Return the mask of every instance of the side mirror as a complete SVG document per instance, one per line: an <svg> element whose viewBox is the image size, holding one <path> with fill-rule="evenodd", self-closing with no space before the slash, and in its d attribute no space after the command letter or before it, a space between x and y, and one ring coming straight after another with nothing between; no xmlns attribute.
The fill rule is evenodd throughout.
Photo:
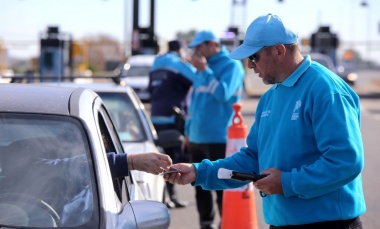
<svg viewBox="0 0 380 229"><path fill-rule="evenodd" d="M159 146L163 147L164 148L176 147L181 146L184 141L184 136L177 130L173 130L168 130L160 131L158 134L158 139L156 139L155 143Z"/></svg>
<svg viewBox="0 0 380 229"><path fill-rule="evenodd" d="M170 214L168 208L164 204L157 201L145 200L138 200L134 201L131 201L125 206L121 215L122 219L118 222L124 222L121 228L125 228L125 229L129 228L150 229L156 229L169 228L170 224Z"/></svg>

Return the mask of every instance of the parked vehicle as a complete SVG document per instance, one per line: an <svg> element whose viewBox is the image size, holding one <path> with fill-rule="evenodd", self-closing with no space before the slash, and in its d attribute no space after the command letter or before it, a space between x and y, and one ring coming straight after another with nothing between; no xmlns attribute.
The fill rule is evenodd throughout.
<svg viewBox="0 0 380 229"><path fill-rule="evenodd" d="M147 89L149 84L149 73L150 69L153 64L156 55L135 55L129 57L126 63L118 67L114 72L116 76L120 76L125 83L134 89L140 99L144 102L148 102L150 99L150 94Z"/></svg>
<svg viewBox="0 0 380 229"><path fill-rule="evenodd" d="M168 228L170 224L170 218L169 211L163 203L147 200L138 200L144 199L138 185L132 185L137 182L132 175L112 180L106 152L125 153L123 147L110 116L101 98L91 90L83 88L73 88L20 84L0 84L0 228L11 228L27 227L38 228L52 228L59 227L84 229L145 228Z"/></svg>
<svg viewBox="0 0 380 229"><path fill-rule="evenodd" d="M354 72L349 70L349 69L342 66L335 66L334 63L331 58L327 55L319 53L311 53L309 54L311 58L311 59L317 62L326 67L335 73L339 76L346 82L351 85L354 85L358 77L357 73Z"/></svg>

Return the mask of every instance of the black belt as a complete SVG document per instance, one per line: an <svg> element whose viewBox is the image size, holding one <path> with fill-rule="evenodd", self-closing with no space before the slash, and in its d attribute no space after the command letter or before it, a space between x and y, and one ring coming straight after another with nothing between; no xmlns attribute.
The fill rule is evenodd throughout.
<svg viewBox="0 0 380 229"><path fill-rule="evenodd" d="M360 217L355 217L357 218L345 220L327 221L314 223L308 224L299 225L279 226L275 226L271 225L269 229L321 229L325 228L344 229L362 229L362 223L360 219Z"/></svg>

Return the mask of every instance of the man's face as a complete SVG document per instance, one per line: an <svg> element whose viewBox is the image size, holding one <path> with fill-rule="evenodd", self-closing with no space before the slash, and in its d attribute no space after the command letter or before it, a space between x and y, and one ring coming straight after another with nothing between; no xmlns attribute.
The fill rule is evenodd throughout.
<svg viewBox="0 0 380 229"><path fill-rule="evenodd" d="M249 69L253 69L255 73L259 74L259 76L265 84L273 84L277 83L277 80L275 76L277 75L275 64L276 64L275 55L274 57L273 51L275 50L275 46L267 46L269 47L265 47L253 55L250 56L248 62L248 67Z"/></svg>
<svg viewBox="0 0 380 229"><path fill-rule="evenodd" d="M197 53L199 55L203 56L207 58L210 56L210 41L205 41L207 42L204 42L196 46L195 47L195 53Z"/></svg>

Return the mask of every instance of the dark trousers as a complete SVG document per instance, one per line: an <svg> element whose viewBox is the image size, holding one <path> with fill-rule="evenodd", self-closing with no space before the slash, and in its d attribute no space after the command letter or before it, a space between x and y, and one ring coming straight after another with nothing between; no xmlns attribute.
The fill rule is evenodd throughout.
<svg viewBox="0 0 380 229"><path fill-rule="evenodd" d="M204 159L209 159L212 161L220 159L225 158L226 150L226 143L210 144L196 144L190 142L189 147L190 161L195 163L200 162ZM196 195L197 209L199 213L200 221L201 228L209 228L213 223L215 215L214 202L212 194L212 191L203 190L200 186L196 186ZM223 191L221 190L216 191L216 201L218 208L220 216L222 216L222 211Z"/></svg>
<svg viewBox="0 0 380 229"><path fill-rule="evenodd" d="M356 218L347 220L328 221L315 223L309 224L299 225L279 226L275 226L271 225L268 229L325 229L323 228L329 229L327 228L336 229L362 229L362 223L359 217Z"/></svg>

